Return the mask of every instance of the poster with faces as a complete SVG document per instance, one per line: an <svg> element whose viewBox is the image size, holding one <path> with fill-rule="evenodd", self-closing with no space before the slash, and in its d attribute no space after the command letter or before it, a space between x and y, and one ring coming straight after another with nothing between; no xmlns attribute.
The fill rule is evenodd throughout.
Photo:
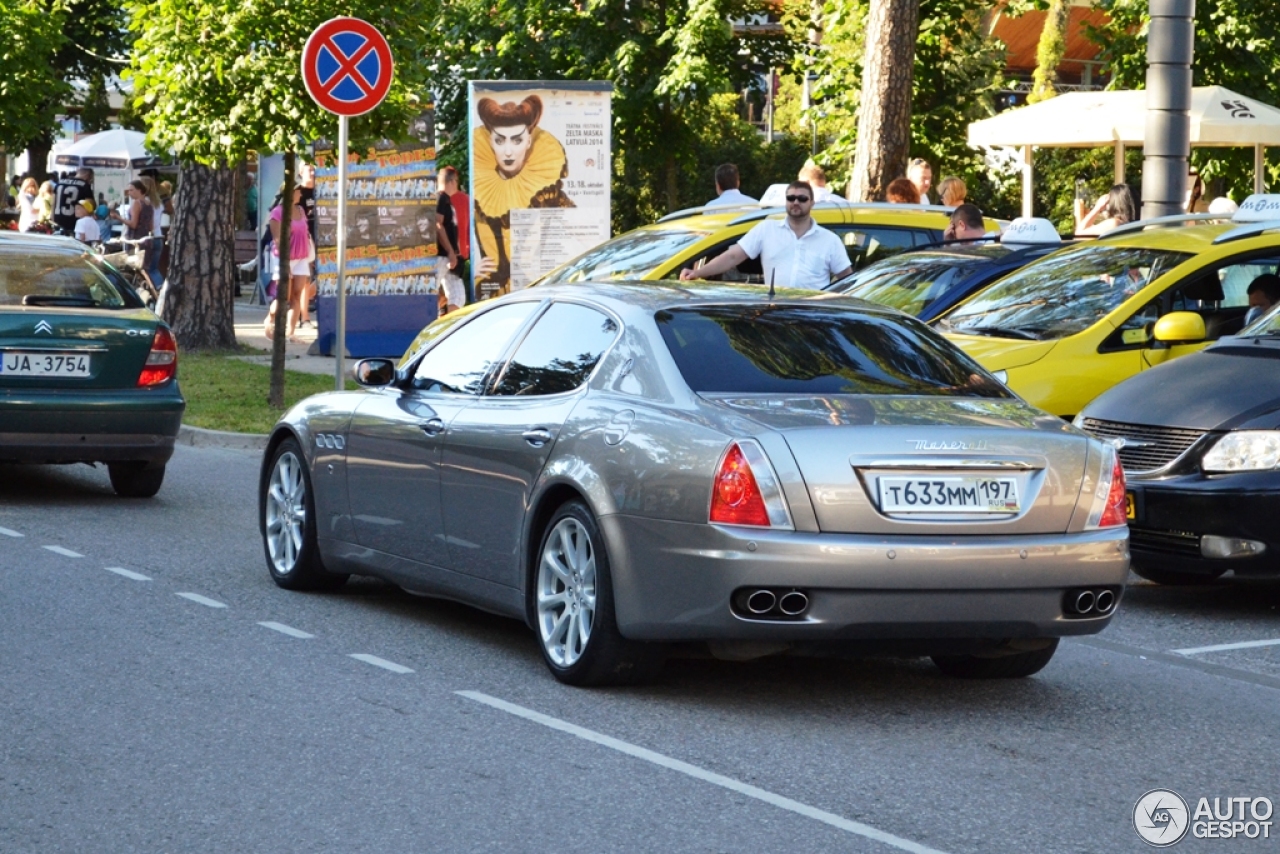
<svg viewBox="0 0 1280 854"><path fill-rule="evenodd" d="M471 264L478 295L488 296L523 288L544 274L611 237L611 83L564 81L557 82L477 81L469 84L471 233Z"/></svg>

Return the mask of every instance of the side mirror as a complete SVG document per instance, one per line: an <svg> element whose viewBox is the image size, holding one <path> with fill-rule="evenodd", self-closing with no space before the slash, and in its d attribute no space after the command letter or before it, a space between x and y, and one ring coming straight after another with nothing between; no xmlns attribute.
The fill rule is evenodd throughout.
<svg viewBox="0 0 1280 854"><path fill-rule="evenodd" d="M1165 344L1202 342L1206 337L1206 328L1203 318L1197 313L1185 311L1178 311L1169 313L1161 317L1156 323L1153 330L1153 340Z"/></svg>
<svg viewBox="0 0 1280 854"><path fill-rule="evenodd" d="M392 360L383 358L369 358L360 360L353 368L353 376L358 384L365 387L384 387L395 381L396 377L395 365Z"/></svg>

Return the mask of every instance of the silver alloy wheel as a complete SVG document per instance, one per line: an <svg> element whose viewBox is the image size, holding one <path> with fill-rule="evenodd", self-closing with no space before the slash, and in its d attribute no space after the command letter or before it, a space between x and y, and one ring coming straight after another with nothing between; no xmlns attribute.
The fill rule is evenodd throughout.
<svg viewBox="0 0 1280 854"><path fill-rule="evenodd" d="M536 604L539 632L548 658L558 666L567 668L575 664L587 648L592 630L596 605L596 563L590 535L581 522L572 517L564 517L555 527L547 538L540 557L536 588L537 598Z"/></svg>
<svg viewBox="0 0 1280 854"><path fill-rule="evenodd" d="M281 575L287 575L296 568L304 539L306 520L306 487L300 460L291 452L286 451L277 459L271 474L265 503L266 543L274 569Z"/></svg>

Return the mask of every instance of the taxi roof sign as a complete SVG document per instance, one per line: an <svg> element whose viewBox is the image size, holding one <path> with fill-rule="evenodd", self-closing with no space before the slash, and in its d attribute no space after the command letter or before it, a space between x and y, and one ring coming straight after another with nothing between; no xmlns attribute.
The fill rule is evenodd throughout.
<svg viewBox="0 0 1280 854"><path fill-rule="evenodd" d="M1252 194L1240 204L1236 212L1231 218L1233 222L1246 223L1269 222L1280 220L1280 194Z"/></svg>

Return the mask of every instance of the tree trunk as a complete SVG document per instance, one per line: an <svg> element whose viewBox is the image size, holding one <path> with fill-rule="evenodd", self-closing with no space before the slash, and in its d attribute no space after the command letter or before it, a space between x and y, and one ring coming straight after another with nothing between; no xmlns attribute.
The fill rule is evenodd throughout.
<svg viewBox="0 0 1280 854"><path fill-rule="evenodd" d="M174 217L169 235L170 261L167 280L168 288L164 313L181 347L192 350L227 350L236 347L234 327L234 239L231 216L234 186L234 171L224 165L213 167L192 163L182 163Z"/></svg>
<svg viewBox="0 0 1280 854"><path fill-rule="evenodd" d="M893 179L903 176L910 147L914 55L919 23L919 0L872 0L868 16L858 124L856 153L848 197L855 201L876 201L884 199L887 186Z"/></svg>
<svg viewBox="0 0 1280 854"><path fill-rule="evenodd" d="M293 209L292 201L295 184L295 152L289 151L283 155L284 183L281 199L282 215L276 247L279 263L279 275L276 295L269 397L269 405L275 408L284 409L284 368L288 313L290 308L291 266L291 224Z"/></svg>
<svg viewBox="0 0 1280 854"><path fill-rule="evenodd" d="M1066 44L1066 33L1069 20L1070 6L1067 0L1050 0L1037 50L1037 65L1033 75L1033 86L1028 98L1028 103L1036 103L1056 96L1057 70L1065 54Z"/></svg>
<svg viewBox="0 0 1280 854"><path fill-rule="evenodd" d="M28 172L38 183L42 183L46 180L53 177L48 171L47 166L48 156L52 149L53 140L51 133L45 133L28 143L27 149L28 157Z"/></svg>

